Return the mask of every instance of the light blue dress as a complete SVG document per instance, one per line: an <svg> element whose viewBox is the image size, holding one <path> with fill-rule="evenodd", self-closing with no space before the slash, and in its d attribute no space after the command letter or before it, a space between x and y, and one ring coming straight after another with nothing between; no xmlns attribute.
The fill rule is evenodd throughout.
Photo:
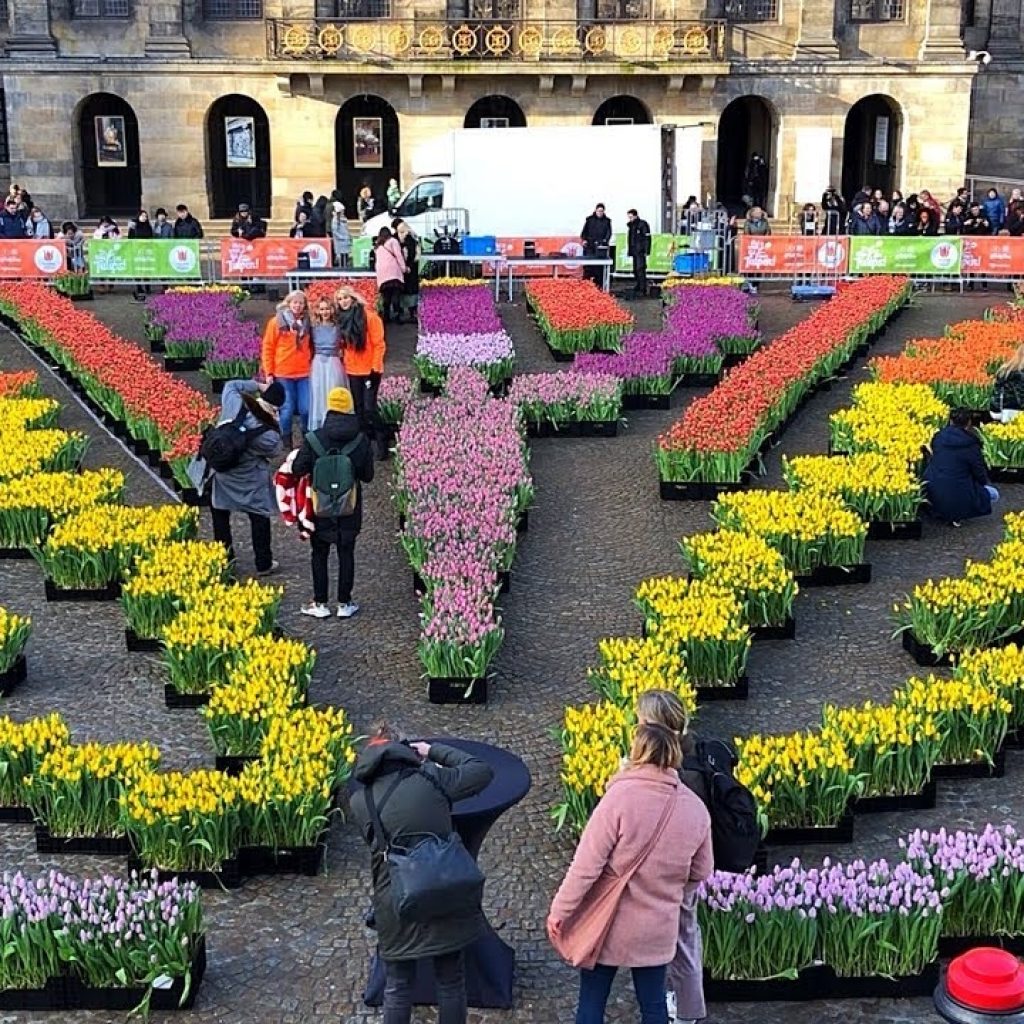
<svg viewBox="0 0 1024 1024"><path fill-rule="evenodd" d="M348 380L339 355L340 332L335 324L327 324L314 324L312 328L312 338L314 353L310 370L310 383L308 425L308 430L313 431L322 426L327 410L327 396L334 387L349 387Z"/></svg>

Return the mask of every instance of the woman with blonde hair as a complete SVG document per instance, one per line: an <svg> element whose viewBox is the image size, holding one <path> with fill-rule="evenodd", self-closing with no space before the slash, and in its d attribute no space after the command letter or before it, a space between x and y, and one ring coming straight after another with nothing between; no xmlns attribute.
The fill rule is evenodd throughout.
<svg viewBox="0 0 1024 1024"><path fill-rule="evenodd" d="M313 354L309 378L309 396L308 431L313 431L322 426L327 412L328 396L334 388L348 388L348 381L340 359L340 331L337 321L337 312L332 302L327 297L319 299L313 314L311 331Z"/></svg>
<svg viewBox="0 0 1024 1024"><path fill-rule="evenodd" d="M383 433L378 423L377 406L377 392L382 376L386 348L384 326L380 316L367 303L363 296L348 286L341 286L336 293L342 359L352 395L356 414L359 418L363 432L376 445L378 458L385 459L388 453L383 447Z"/></svg>
<svg viewBox="0 0 1024 1024"><path fill-rule="evenodd" d="M686 884L681 904L675 954L667 969L668 1005L670 1015L680 1024L690 1024L706 1016L703 986L702 939L696 908L697 884ZM641 694L637 702L637 721L642 724L658 724L667 728L679 737L681 756L679 766L681 770L683 759L694 752L694 743L689 731L689 716L680 698L669 690L653 689ZM703 777L698 771L680 771L680 777L707 807L709 796Z"/></svg>
<svg viewBox="0 0 1024 1024"><path fill-rule="evenodd" d="M667 967L674 957L678 933L678 912L686 886L710 876L713 865L709 814L699 799L682 784L678 771L681 755L679 734L664 725L651 722L638 725L627 765L609 783L583 833L568 872L553 900L547 920L548 937L561 955L582 970L576 1024L603 1024L606 1004L617 968L629 966L643 1024L669 1024L665 993Z"/></svg>
<svg viewBox="0 0 1024 1024"><path fill-rule="evenodd" d="M286 450L292 447L292 419L298 414L301 431L305 434L309 403L309 376L312 359L311 329L307 297L302 290L294 290L287 295L267 324L264 331L261 356L261 369L268 382L280 381L285 393L285 401L280 410L280 431Z"/></svg>
<svg viewBox="0 0 1024 1024"><path fill-rule="evenodd" d="M1020 345L1011 357L1006 360L997 370L992 408L993 417L1004 423L1010 422L1018 416L1024 408L1024 345Z"/></svg>

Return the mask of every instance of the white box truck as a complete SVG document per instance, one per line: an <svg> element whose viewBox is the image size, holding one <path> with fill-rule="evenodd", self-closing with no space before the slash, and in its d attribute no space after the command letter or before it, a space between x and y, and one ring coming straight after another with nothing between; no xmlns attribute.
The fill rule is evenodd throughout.
<svg viewBox="0 0 1024 1024"><path fill-rule="evenodd" d="M475 236L530 237L577 235L597 202L603 202L616 230L624 230L626 210L635 207L655 232L675 230L675 206L680 197L700 194L701 126L616 125L468 129L451 132L423 145L415 154L412 162L415 178L394 211L421 237L432 238L434 229L447 222ZM389 212L368 220L365 233L374 235L393 218Z"/></svg>

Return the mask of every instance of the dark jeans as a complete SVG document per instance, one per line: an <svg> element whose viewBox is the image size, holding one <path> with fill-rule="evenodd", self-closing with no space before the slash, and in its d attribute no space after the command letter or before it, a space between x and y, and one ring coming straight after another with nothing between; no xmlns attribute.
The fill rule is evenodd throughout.
<svg viewBox="0 0 1024 1024"><path fill-rule="evenodd" d="M354 550L357 534L354 530L337 530L337 539L333 544L337 546L339 566L337 597L340 604L349 604L351 600L355 569L354 558ZM314 532L311 537L311 560L314 595L314 601L318 604L326 604L328 600L329 578L329 559L332 543L321 539Z"/></svg>
<svg viewBox="0 0 1024 1024"><path fill-rule="evenodd" d="M382 444L384 434L379 421L377 395L380 382L380 375L360 376L349 375L349 386L353 400L355 413L359 419L361 430L372 443L376 440Z"/></svg>
<svg viewBox="0 0 1024 1024"><path fill-rule="evenodd" d="M598 964L594 969L581 971L578 1008L575 1020L576 1024L604 1024L606 1006L613 980L617 971L617 967ZM632 979L641 1015L641 1024L669 1024L666 996L666 966L631 968Z"/></svg>
<svg viewBox="0 0 1024 1024"><path fill-rule="evenodd" d="M647 254L640 254L632 256L633 264L633 273L635 284L635 289L638 295L647 295Z"/></svg>
<svg viewBox="0 0 1024 1024"><path fill-rule="evenodd" d="M270 517L249 513L248 516L250 523L256 570L261 571L269 569L272 564L271 533ZM214 539L224 545L231 561L235 560L231 528L231 513L226 510L211 508Z"/></svg>
<svg viewBox="0 0 1024 1024"><path fill-rule="evenodd" d="M437 1024L465 1024L467 1017L467 1003L463 955L461 951L436 956L432 959L438 1004ZM416 961L385 961L386 981L383 1006L383 1024L410 1024L412 1007L412 992L416 969ZM662 995L663 1008L666 1003Z"/></svg>
<svg viewBox="0 0 1024 1024"><path fill-rule="evenodd" d="M384 320L389 321L398 321L401 317L401 297L404 291L404 283L400 281L389 281L380 286Z"/></svg>

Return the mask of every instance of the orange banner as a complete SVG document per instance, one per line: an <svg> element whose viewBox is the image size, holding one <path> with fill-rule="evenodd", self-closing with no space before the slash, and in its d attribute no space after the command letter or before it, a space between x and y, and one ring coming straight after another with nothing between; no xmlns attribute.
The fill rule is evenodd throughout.
<svg viewBox="0 0 1024 1024"><path fill-rule="evenodd" d="M241 239L229 238L220 241L221 269L221 278L283 278L296 269L299 253L309 253L311 269L326 269L332 267L331 242L326 238L302 239L280 238L265 238L249 241Z"/></svg>
<svg viewBox="0 0 1024 1024"><path fill-rule="evenodd" d="M537 259L558 258L564 256L582 256L583 246L578 236L550 236L533 238ZM498 252L507 258L516 259L523 258L525 238L519 237L498 237L497 242ZM515 276L551 276L552 268L548 266L534 268L520 265L515 267ZM578 275L583 271L568 258L564 265L564 271ZM485 273L493 273L493 263L485 266Z"/></svg>
<svg viewBox="0 0 1024 1024"><path fill-rule="evenodd" d="M1006 236L963 236L961 269L963 274L977 274L993 277L1000 277L1024 275L1024 239Z"/></svg>
<svg viewBox="0 0 1024 1024"><path fill-rule="evenodd" d="M0 279L35 279L51 277L66 270L66 250L64 240L14 240L0 240Z"/></svg>
<svg viewBox="0 0 1024 1024"><path fill-rule="evenodd" d="M745 274L845 273L848 265L849 247L847 238L828 236L758 236L742 235L739 239L739 273Z"/></svg>

